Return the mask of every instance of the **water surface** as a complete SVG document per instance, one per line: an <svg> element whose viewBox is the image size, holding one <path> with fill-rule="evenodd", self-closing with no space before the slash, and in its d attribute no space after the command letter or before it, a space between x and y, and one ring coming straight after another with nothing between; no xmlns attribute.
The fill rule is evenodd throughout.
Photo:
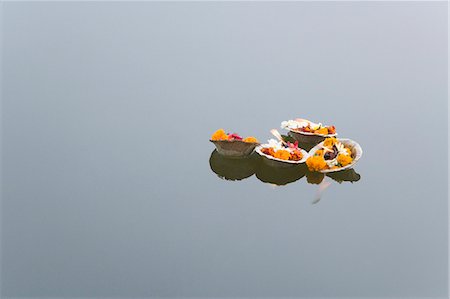
<svg viewBox="0 0 450 299"><path fill-rule="evenodd" d="M6 297L365 297L447 297L448 214L447 199L447 14L446 2L250 3L101 3L7 2L2 5L2 265L2 295ZM281 174L251 162L236 174L214 154L209 138L218 127L266 141L272 128L279 128L280 122L297 116L336 126L340 136L357 140L365 152L351 175L360 178L353 182L326 177L330 185L317 203L317 179L298 170Z"/></svg>

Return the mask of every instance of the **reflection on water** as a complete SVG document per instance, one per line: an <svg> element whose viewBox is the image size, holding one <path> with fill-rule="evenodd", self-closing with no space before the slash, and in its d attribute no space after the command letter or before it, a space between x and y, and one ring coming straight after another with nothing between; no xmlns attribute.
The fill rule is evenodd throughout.
<svg viewBox="0 0 450 299"><path fill-rule="evenodd" d="M346 182L355 182L360 180L360 174L359 174L352 168L353 169L348 169L340 172L330 173L327 174L327 176L331 178L335 181L339 183Z"/></svg>
<svg viewBox="0 0 450 299"><path fill-rule="evenodd" d="M306 182L310 184L321 184L327 176L337 183L348 182L356 182L360 180L360 175L353 169L348 169L343 171L325 174L316 172L310 172L307 168L305 164L295 165L290 165L287 167L275 167L265 163L264 159L255 153L249 156L240 158L232 158L224 156L214 150L209 159L211 170L221 178L228 180L242 180L251 177L254 173L261 182L273 184L281 186L289 184L298 181L306 176Z"/></svg>
<svg viewBox="0 0 450 299"><path fill-rule="evenodd" d="M228 180L241 180L252 176L255 172L256 168L258 164L258 156L254 154L246 157L227 157L220 154L215 149L211 154L209 162L211 170L215 173L221 178Z"/></svg>
<svg viewBox="0 0 450 299"><path fill-rule="evenodd" d="M260 161L258 165L256 173L256 177L261 181L267 183L278 185L285 185L299 180L306 175L307 169L306 164L294 165L287 167L274 167L267 164L263 162L261 157L257 160Z"/></svg>

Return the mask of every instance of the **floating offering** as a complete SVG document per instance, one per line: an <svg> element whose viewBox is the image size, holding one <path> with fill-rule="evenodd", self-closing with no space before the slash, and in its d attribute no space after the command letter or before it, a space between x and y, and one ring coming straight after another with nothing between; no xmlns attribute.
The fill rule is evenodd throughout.
<svg viewBox="0 0 450 299"><path fill-rule="evenodd" d="M352 140L348 139L338 139L334 137L326 138L326 139L311 149L309 153L309 157L306 162L309 170L317 172L326 173L340 171L351 168L355 165L362 155L362 150L359 144Z"/></svg>
<svg viewBox="0 0 450 299"><path fill-rule="evenodd" d="M317 124L305 119L299 119L284 121L281 123L281 127L285 129L289 130L289 135L293 137L296 141L307 143L318 143L324 140L325 138L337 136L336 129L334 126L327 126L320 123Z"/></svg>
<svg viewBox="0 0 450 299"><path fill-rule="evenodd" d="M259 145L258 141L255 137L251 136L244 138L235 133L230 134L230 133L227 134L222 128L212 134L210 141L214 143L218 152L224 156L237 157L241 157L246 156L252 153L255 147Z"/></svg>
<svg viewBox="0 0 450 299"><path fill-rule="evenodd" d="M270 139L267 144L264 144L257 147L255 151L259 154L264 158L268 159L267 162L272 162L272 166L283 166L292 165L304 163L308 157L308 153L304 150L298 147L298 142L292 143L289 142L285 143L281 141L277 141L273 139Z"/></svg>

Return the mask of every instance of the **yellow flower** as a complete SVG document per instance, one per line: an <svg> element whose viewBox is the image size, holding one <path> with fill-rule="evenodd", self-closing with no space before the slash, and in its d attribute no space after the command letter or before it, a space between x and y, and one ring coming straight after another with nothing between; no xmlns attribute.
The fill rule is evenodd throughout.
<svg viewBox="0 0 450 299"><path fill-rule="evenodd" d="M274 157L282 160L289 160L290 157L290 153L288 151L280 149L281 150L277 150L274 154Z"/></svg>
<svg viewBox="0 0 450 299"><path fill-rule="evenodd" d="M228 136L223 129L220 129L213 133L212 137L211 135L211 140L216 140L214 141L221 140L228 140Z"/></svg>
<svg viewBox="0 0 450 299"><path fill-rule="evenodd" d="M339 154L337 158L338 163L343 166L345 166L353 162L351 161L353 160L351 156L350 155L340 154Z"/></svg>
<svg viewBox="0 0 450 299"><path fill-rule="evenodd" d="M324 150L320 149L318 150L313 154L316 156L323 156L324 154Z"/></svg>
<svg viewBox="0 0 450 299"><path fill-rule="evenodd" d="M334 137L329 137L324 140L323 146L327 147L331 147L335 144L337 143L337 139Z"/></svg>
<svg viewBox="0 0 450 299"><path fill-rule="evenodd" d="M349 148L345 148L346 152L347 150L348 155L351 155L352 153L350 149Z"/></svg>
<svg viewBox="0 0 450 299"><path fill-rule="evenodd" d="M325 135L329 134L328 133L328 129L326 127L322 127L324 128L321 128L315 131L314 133Z"/></svg>
<svg viewBox="0 0 450 299"><path fill-rule="evenodd" d="M249 137L247 137L243 139L244 142L253 143L258 143L258 141L255 137L251 136Z"/></svg>
<svg viewBox="0 0 450 299"><path fill-rule="evenodd" d="M310 156L306 161L307 166L310 171L319 171L327 168L327 165L324 158L321 156Z"/></svg>

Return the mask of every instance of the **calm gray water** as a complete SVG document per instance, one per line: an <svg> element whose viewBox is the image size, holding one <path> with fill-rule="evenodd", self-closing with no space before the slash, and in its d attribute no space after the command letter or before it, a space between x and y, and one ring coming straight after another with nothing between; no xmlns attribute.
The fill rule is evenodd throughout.
<svg viewBox="0 0 450 299"><path fill-rule="evenodd" d="M447 297L448 275L447 136L447 6L446 2L384 2L214 3L201 2L181 3L106 3L2 2L2 238L2 297L249 297ZM219 160L208 138L218 127L267 140L271 128L279 128L281 120L301 117L336 125L339 135L359 141L365 153L354 169L360 180L340 183L328 177L331 185L314 205L318 186L295 173L280 174L251 163L234 165Z"/></svg>

